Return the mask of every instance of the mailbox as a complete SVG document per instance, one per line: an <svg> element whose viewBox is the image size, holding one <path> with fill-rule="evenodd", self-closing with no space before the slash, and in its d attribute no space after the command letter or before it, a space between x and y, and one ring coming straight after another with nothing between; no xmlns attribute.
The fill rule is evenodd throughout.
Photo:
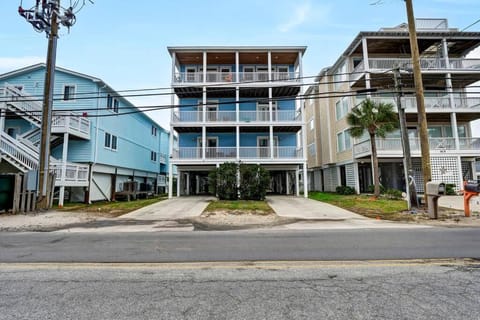
<svg viewBox="0 0 480 320"><path fill-rule="evenodd" d="M476 193L480 193L480 181L474 181L470 180L466 182L464 186L464 191Z"/></svg>
<svg viewBox="0 0 480 320"><path fill-rule="evenodd" d="M446 191L446 188L445 183L439 182L427 182L426 187L427 188L426 193L428 195L436 196L441 195L445 195Z"/></svg>
<svg viewBox="0 0 480 320"><path fill-rule="evenodd" d="M475 181L473 180L467 180L469 181L464 181L464 207L465 217L470 217L470 202L469 202L472 197L477 196L480 194L480 180Z"/></svg>
<svg viewBox="0 0 480 320"><path fill-rule="evenodd" d="M445 195L446 193L446 188L445 183L439 182L433 182L431 181L426 183L426 194L427 198L428 210L429 217L433 219L437 219L438 217L438 199L441 195Z"/></svg>

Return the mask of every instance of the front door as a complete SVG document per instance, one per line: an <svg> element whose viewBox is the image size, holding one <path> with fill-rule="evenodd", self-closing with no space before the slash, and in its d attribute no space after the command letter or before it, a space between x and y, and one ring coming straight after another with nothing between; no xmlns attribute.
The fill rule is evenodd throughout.
<svg viewBox="0 0 480 320"><path fill-rule="evenodd" d="M268 158L270 154L270 139L267 137L258 137L257 140L257 144L258 150L257 154L259 158ZM273 141L274 147L274 157L276 157L278 153L277 151L278 147L278 137L275 136Z"/></svg>

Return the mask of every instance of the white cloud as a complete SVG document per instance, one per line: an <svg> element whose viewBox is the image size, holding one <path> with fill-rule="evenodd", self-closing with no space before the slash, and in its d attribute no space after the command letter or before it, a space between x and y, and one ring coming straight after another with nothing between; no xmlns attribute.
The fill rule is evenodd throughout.
<svg viewBox="0 0 480 320"><path fill-rule="evenodd" d="M22 57L0 57L0 73L1 73L14 70L23 67L42 62L45 62L45 57L35 56L26 56Z"/></svg>
<svg viewBox="0 0 480 320"><path fill-rule="evenodd" d="M309 17L312 8L309 2L306 2L296 8L294 13L290 19L290 20L283 24L282 24L278 27L279 31L283 32L287 32L294 28L295 27L300 25L307 21Z"/></svg>

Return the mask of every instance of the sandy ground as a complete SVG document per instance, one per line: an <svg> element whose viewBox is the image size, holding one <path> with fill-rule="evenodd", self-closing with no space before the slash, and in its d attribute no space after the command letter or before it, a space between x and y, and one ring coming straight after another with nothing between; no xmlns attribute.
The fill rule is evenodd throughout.
<svg viewBox="0 0 480 320"><path fill-rule="evenodd" d="M74 212L56 211L52 211L27 214L9 215L11 214L0 214L0 231L49 231L75 225L77 226L94 222L105 222L113 224L122 220L122 216L115 218L109 218L99 215L94 212ZM294 217L281 217L275 214L259 215L250 213L246 214L230 213L221 211L205 213L197 217L193 217L181 223L187 222L194 225L195 229L206 230L225 230L281 226L303 221ZM462 211L446 208L440 208L440 216L438 220L431 220L426 213L419 213L412 215L415 221L406 223L445 227L480 227L480 212L474 211L469 219L465 217ZM176 220L172 218L161 222L161 224L174 224Z"/></svg>

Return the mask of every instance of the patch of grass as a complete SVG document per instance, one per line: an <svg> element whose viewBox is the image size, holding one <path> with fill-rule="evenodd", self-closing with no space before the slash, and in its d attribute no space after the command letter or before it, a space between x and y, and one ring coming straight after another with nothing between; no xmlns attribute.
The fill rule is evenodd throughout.
<svg viewBox="0 0 480 320"><path fill-rule="evenodd" d="M205 212L222 211L232 212L236 214L247 213L253 213L263 215L274 213L273 209L264 201L242 200L229 201L225 200L220 200L216 201L211 201L205 210Z"/></svg>
<svg viewBox="0 0 480 320"><path fill-rule="evenodd" d="M99 216L112 217L116 217L141 208L155 203L166 199L166 197L154 197L154 198L134 200L132 201L118 201L110 202L104 201L96 202L91 204L75 203L65 203L62 209L55 205L53 208L60 211L78 211L95 213Z"/></svg>
<svg viewBox="0 0 480 320"><path fill-rule="evenodd" d="M410 221L414 220L412 216L407 214L401 213L407 210L407 203L403 200L396 200L381 198L375 199L370 196L362 195L341 195L333 193L311 192L309 194L309 198L331 204L351 211L370 218L378 218L386 220L399 221Z"/></svg>

